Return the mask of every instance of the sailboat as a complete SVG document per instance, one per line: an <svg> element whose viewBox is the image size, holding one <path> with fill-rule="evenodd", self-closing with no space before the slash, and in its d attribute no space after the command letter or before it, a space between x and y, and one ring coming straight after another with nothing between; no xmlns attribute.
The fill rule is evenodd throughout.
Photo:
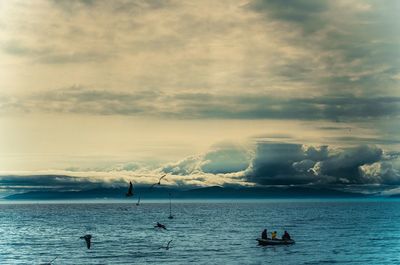
<svg viewBox="0 0 400 265"><path fill-rule="evenodd" d="M140 194L138 197L138 202L137 200L136 206L139 206L140 202Z"/></svg>
<svg viewBox="0 0 400 265"><path fill-rule="evenodd" d="M172 207L171 202L171 193L169 193L169 198L170 202L169 207L169 214L168 219L173 219L174 217L172 214L172 209L171 205Z"/></svg>

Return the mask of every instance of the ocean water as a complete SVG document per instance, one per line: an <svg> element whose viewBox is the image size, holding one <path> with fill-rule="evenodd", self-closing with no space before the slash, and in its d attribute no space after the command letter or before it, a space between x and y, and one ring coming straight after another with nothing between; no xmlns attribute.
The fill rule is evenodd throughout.
<svg viewBox="0 0 400 265"><path fill-rule="evenodd" d="M174 220L167 219L169 212L168 202L150 203L143 202L140 206L124 203L58 203L0 204L0 264L41 264L59 256L52 264L268 264L400 264L400 202L392 201L277 201L272 200L259 202L174 202L173 207ZM279 236L286 228L297 243L290 246L258 246L256 240L264 228L278 231ZM85 234L92 234L92 248L88 251L83 240L78 238ZM152 227L158 221L165 224L169 230L162 231ZM159 249L171 239L170 250Z"/></svg>

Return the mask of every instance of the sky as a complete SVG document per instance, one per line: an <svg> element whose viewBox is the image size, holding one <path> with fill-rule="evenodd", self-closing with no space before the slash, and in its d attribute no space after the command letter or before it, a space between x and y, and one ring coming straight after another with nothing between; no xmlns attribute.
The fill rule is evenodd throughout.
<svg viewBox="0 0 400 265"><path fill-rule="evenodd" d="M181 187L211 186L304 185L334 186L343 189L354 187L369 189L380 187L388 193L400 191L400 38L399 1L339 0L335 1L305 0L242 0L234 1L114 0L40 0L34 1L0 0L0 190L4 193L24 190L67 187L76 189L101 185L123 185L130 181L142 185L152 183L162 174L168 174L164 184Z"/></svg>

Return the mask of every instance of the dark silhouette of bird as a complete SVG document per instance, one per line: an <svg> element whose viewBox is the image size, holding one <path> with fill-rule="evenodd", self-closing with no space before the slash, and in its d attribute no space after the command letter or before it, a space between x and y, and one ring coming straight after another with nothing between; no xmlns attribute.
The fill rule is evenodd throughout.
<svg viewBox="0 0 400 265"><path fill-rule="evenodd" d="M129 184L128 192L126 193L126 197L130 197L133 196L133 186L131 181Z"/></svg>
<svg viewBox="0 0 400 265"><path fill-rule="evenodd" d="M169 250L170 246L170 243L174 240L170 240L165 247L160 247L160 249L164 249Z"/></svg>
<svg viewBox="0 0 400 265"><path fill-rule="evenodd" d="M166 174L164 174L164 175L160 177L158 182L151 185L150 189L151 189L156 185L161 185L161 180L166 177Z"/></svg>
<svg viewBox="0 0 400 265"><path fill-rule="evenodd" d="M166 230L167 230L166 226L158 222L157 223L154 227L156 228L160 228Z"/></svg>
<svg viewBox="0 0 400 265"><path fill-rule="evenodd" d="M82 239L84 239L86 241L87 249L90 249L91 245L91 240L92 236L89 234L86 235L79 238Z"/></svg>

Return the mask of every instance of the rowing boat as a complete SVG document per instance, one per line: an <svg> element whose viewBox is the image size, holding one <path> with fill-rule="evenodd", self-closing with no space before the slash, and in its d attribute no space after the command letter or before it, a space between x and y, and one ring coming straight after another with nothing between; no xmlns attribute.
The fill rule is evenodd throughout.
<svg viewBox="0 0 400 265"><path fill-rule="evenodd" d="M295 241L290 239L291 240L274 239L264 239L258 238L257 240L260 246L261 245L290 245L295 243Z"/></svg>

